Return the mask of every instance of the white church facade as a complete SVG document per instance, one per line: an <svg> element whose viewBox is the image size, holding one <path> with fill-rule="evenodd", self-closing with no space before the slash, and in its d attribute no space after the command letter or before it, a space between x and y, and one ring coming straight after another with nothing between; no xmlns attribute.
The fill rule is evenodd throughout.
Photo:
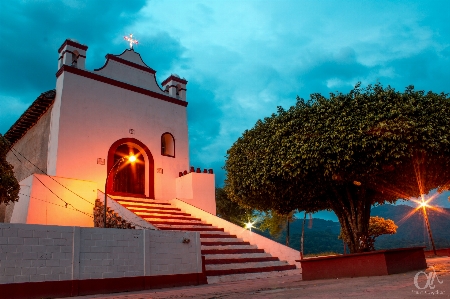
<svg viewBox="0 0 450 299"><path fill-rule="evenodd" d="M172 74L159 85L156 80L156 71L144 63L140 55L131 48L118 55L106 54L106 62L101 68L91 71L84 69L88 47L69 39L60 46L55 89L42 94L18 120L4 136L12 142L13 148L6 158L13 166L21 186L20 199L14 206L7 207L6 222L21 223L91 226L93 221L82 215L92 213L92 203L99 197L98 190L112 196L133 197L161 200L180 198L215 215L214 175L212 169L192 169L189 162L189 150L186 89L188 81ZM138 160L134 163L117 163L120 158L133 154ZM105 187L106 177L109 172L108 183ZM62 200L51 192L58 193ZM61 210L61 205L70 209Z"/></svg>

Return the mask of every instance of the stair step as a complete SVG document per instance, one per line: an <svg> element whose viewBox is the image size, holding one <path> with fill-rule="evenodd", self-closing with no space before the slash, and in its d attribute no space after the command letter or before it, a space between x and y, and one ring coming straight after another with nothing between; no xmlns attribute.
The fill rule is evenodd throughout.
<svg viewBox="0 0 450 299"><path fill-rule="evenodd" d="M220 242L221 244L227 242L246 242L243 239L239 238L200 238L200 241L203 242Z"/></svg>
<svg viewBox="0 0 450 299"><path fill-rule="evenodd" d="M172 221L159 221L155 220L157 221L149 221L150 223L155 224L162 225L181 226L212 226L212 224L211 224L200 222L188 221L190 222Z"/></svg>
<svg viewBox="0 0 450 299"><path fill-rule="evenodd" d="M206 275L209 276L218 276L223 275L238 274L253 273L264 272L281 271L292 270L296 269L296 265L282 265L278 266L270 266L258 268L245 268L237 269L215 270L206 270Z"/></svg>
<svg viewBox="0 0 450 299"><path fill-rule="evenodd" d="M223 234L215 234L201 233L200 236L200 238L237 238L237 236L235 235L231 235L227 233Z"/></svg>
<svg viewBox="0 0 450 299"><path fill-rule="evenodd" d="M138 204L125 203L118 201L122 206L129 208L139 208L150 209L148 208L155 209L161 209L168 208L168 204L170 206L169 204L161 203L150 204L146 204L136 203ZM175 208L171 208L169 209L173 209Z"/></svg>
<svg viewBox="0 0 450 299"><path fill-rule="evenodd" d="M254 245L240 245L242 244L234 245L220 245L208 246L204 246L202 243L201 245L201 249L208 250L216 250L214 249L221 250L225 250L232 249L230 250L237 249L258 249L258 247Z"/></svg>
<svg viewBox="0 0 450 299"><path fill-rule="evenodd" d="M265 257L245 258L238 258L218 259L205 259L205 265L216 264L226 264L245 263L260 262L275 261L279 261L279 258L270 256Z"/></svg>
<svg viewBox="0 0 450 299"><path fill-rule="evenodd" d="M195 231L199 232L206 231L222 231L223 233L224 229L223 228L209 227L171 227L159 226L157 227L161 230L165 230L184 231Z"/></svg>
<svg viewBox="0 0 450 299"><path fill-rule="evenodd" d="M175 216L192 216L191 214L175 211L160 210L158 209L155 210L151 209L142 209L135 212L138 215L158 215L164 216L162 215Z"/></svg>
<svg viewBox="0 0 450 299"><path fill-rule="evenodd" d="M118 202L123 202L140 203L152 203L159 202L154 199L135 198L124 198L112 196L113 199Z"/></svg>
<svg viewBox="0 0 450 299"><path fill-rule="evenodd" d="M206 260L217 260L238 259L246 259L261 258L265 258L272 257L271 255L265 252L261 253L245 253L235 254L237 253L231 254L212 254L204 255Z"/></svg>
<svg viewBox="0 0 450 299"><path fill-rule="evenodd" d="M202 220L199 218L188 217L174 216L168 216L150 215L143 215L139 213L135 213L138 215L142 218L147 220L151 222L151 219L160 219L175 220L179 220L194 221L198 222Z"/></svg>
<svg viewBox="0 0 450 299"><path fill-rule="evenodd" d="M231 254L250 253L264 253L264 250L262 249L252 248L246 249L248 248L242 249L202 249L201 252L202 255L213 254Z"/></svg>
<svg viewBox="0 0 450 299"><path fill-rule="evenodd" d="M150 212L157 211L177 211L177 212L181 211L180 209L176 208L172 208L164 206L160 206L144 207L130 205L124 204L120 204L133 212L139 212L146 211Z"/></svg>
<svg viewBox="0 0 450 299"><path fill-rule="evenodd" d="M210 271L219 270L236 270L240 269L261 268L274 267L290 265L286 262L277 260L279 261L270 261L254 262L240 263L218 264L212 264L206 265L206 270L212 270Z"/></svg>
<svg viewBox="0 0 450 299"><path fill-rule="evenodd" d="M251 245L249 244L251 243L242 241L228 242L206 241L202 241L201 239L201 245L204 246L217 246L234 245Z"/></svg>

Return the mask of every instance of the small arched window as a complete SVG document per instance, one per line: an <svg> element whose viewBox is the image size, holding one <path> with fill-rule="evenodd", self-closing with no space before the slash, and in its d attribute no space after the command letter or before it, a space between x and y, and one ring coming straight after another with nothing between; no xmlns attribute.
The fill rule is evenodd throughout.
<svg viewBox="0 0 450 299"><path fill-rule="evenodd" d="M162 134L161 139L161 155L165 156L174 157L175 157L175 141L173 136L171 133L165 132L167 133Z"/></svg>

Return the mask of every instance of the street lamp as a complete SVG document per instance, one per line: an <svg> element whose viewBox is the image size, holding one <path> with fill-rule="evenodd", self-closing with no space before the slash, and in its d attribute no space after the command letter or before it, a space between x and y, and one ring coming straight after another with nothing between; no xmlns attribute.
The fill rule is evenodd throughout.
<svg viewBox="0 0 450 299"><path fill-rule="evenodd" d="M132 155L128 156L125 156L119 159L113 166L109 171L107 175L105 184L104 201L104 211L103 220L104 226L102 227L106 228L106 224L107 202L107 192L108 180L111 173L115 167L121 163L126 159L128 159L128 161L132 163L136 161L136 156Z"/></svg>
<svg viewBox="0 0 450 299"><path fill-rule="evenodd" d="M425 202L422 194L422 200L420 204L420 208L421 206L423 211L425 221L426 223L427 228L431 241L434 255L438 255L436 253L436 250L434 242L432 235L431 228L429 222L428 215L427 217L426 207L428 206L426 200Z"/></svg>

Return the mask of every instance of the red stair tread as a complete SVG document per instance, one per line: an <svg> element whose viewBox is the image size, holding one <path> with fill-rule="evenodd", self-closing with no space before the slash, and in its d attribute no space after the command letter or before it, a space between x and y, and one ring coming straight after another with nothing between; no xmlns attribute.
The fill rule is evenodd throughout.
<svg viewBox="0 0 450 299"><path fill-rule="evenodd" d="M119 202L139 203L150 204L170 205L171 205L170 203L158 201L153 200L149 201L131 199L119 198L114 199Z"/></svg>
<svg viewBox="0 0 450 299"><path fill-rule="evenodd" d="M297 269L295 265L282 265L280 266L271 266L259 268L251 268L235 269L213 270L206 270L206 275L209 276L216 276L223 275L238 274L253 273L264 272L281 271Z"/></svg>
<svg viewBox="0 0 450 299"><path fill-rule="evenodd" d="M228 242L216 242L202 241L201 244L203 246L219 246L224 245L222 246L229 245L251 245L249 244L251 243L242 241Z"/></svg>
<svg viewBox="0 0 450 299"><path fill-rule="evenodd" d="M266 252L262 249L203 249L202 251L201 249L201 254L231 254L250 253L264 253Z"/></svg>
<svg viewBox="0 0 450 299"><path fill-rule="evenodd" d="M224 229L223 228L207 227L188 227L180 229L176 228L168 227L157 227L161 230L166 230L183 231L224 231Z"/></svg>
<svg viewBox="0 0 450 299"><path fill-rule="evenodd" d="M200 236L200 238L237 238L237 236L236 235L224 234L211 234L201 233Z"/></svg>
<svg viewBox="0 0 450 299"><path fill-rule="evenodd" d="M157 210L174 211L181 211L180 209L176 208L160 207L154 206L150 207L146 206L130 205L126 204L120 204L125 207L126 207L130 210L133 210L133 208L144 208L148 210ZM139 210L137 211L141 211L143 210Z"/></svg>
<svg viewBox="0 0 450 299"><path fill-rule="evenodd" d="M224 259L207 259L205 260L205 264L229 264L238 263L257 262L275 261L279 261L279 258L275 257L256 257L254 258L240 258L232 259L234 258Z"/></svg>
<svg viewBox="0 0 450 299"><path fill-rule="evenodd" d="M141 218L146 219L152 219L156 218L161 219L166 219L183 220L190 220L201 221L201 219L200 218L188 217L170 216L160 216L156 214L147 214L145 215L139 215Z"/></svg>
<svg viewBox="0 0 450 299"><path fill-rule="evenodd" d="M212 224L197 222L178 222L160 221L147 221L150 222L152 224L172 225L181 226L188 225L205 226L212 226Z"/></svg>

